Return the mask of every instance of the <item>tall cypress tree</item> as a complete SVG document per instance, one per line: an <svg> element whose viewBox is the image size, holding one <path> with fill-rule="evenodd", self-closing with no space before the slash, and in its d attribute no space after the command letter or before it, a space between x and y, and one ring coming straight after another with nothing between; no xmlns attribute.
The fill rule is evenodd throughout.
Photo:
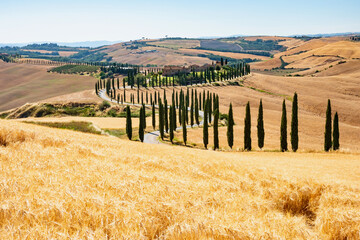
<svg viewBox="0 0 360 240"><path fill-rule="evenodd" d="M338 150L340 145L339 142L339 126L338 113L336 112L334 117L333 128L333 150Z"/></svg>
<svg viewBox="0 0 360 240"><path fill-rule="evenodd" d="M143 128L145 131L146 127L146 111L145 104L142 105L143 117L142 116L143 124Z"/></svg>
<svg viewBox="0 0 360 240"><path fill-rule="evenodd" d="M199 108L198 99L196 96L195 101L195 121L198 126L199 126L200 121L199 120Z"/></svg>
<svg viewBox="0 0 360 240"><path fill-rule="evenodd" d="M328 103L326 113L326 117L325 132L324 149L325 151L329 151L331 149L332 143L331 134L332 136L331 121L332 116L331 113L331 104L330 99L328 99Z"/></svg>
<svg viewBox="0 0 360 240"><path fill-rule="evenodd" d="M144 139L144 125L143 127L144 119L143 121L144 116L143 105L140 109L139 122L139 138L142 143Z"/></svg>
<svg viewBox="0 0 360 240"><path fill-rule="evenodd" d="M280 131L281 131L280 141L281 143L281 151L283 152L288 150L287 141L287 122L286 107L285 100L283 100L282 109L281 127Z"/></svg>
<svg viewBox="0 0 360 240"><path fill-rule="evenodd" d="M210 124L212 121L212 109L213 111L212 106L212 94L209 94L208 103L208 116L209 114L208 119Z"/></svg>
<svg viewBox="0 0 360 240"><path fill-rule="evenodd" d="M218 109L215 109L214 116L213 130L214 134L214 150L218 149L219 148L219 144L218 127L219 113Z"/></svg>
<svg viewBox="0 0 360 240"><path fill-rule="evenodd" d="M156 122L155 109L155 105L153 101L152 104L152 124L154 131L156 127Z"/></svg>
<svg viewBox="0 0 360 240"><path fill-rule="evenodd" d="M190 122L189 121L188 111L189 103L189 90L187 87L187 90L185 100L185 113L186 123Z"/></svg>
<svg viewBox="0 0 360 240"><path fill-rule="evenodd" d="M161 99L159 99L159 128L160 134L162 141L164 138L164 114L163 105Z"/></svg>
<svg viewBox="0 0 360 240"><path fill-rule="evenodd" d="M191 104L190 113L190 124L192 128L194 124L194 103L192 100Z"/></svg>
<svg viewBox="0 0 360 240"><path fill-rule="evenodd" d="M265 134L264 130L263 113L263 109L262 100L261 98L260 102L258 114L257 127L258 142L258 146L261 150L263 148L264 144L264 140Z"/></svg>
<svg viewBox="0 0 360 240"><path fill-rule="evenodd" d="M207 120L208 114L208 105L206 100L205 102L204 112L203 127L203 141L205 149L207 149L208 141L208 118Z"/></svg>
<svg viewBox="0 0 360 240"><path fill-rule="evenodd" d="M298 99L296 91L293 98L292 109L292 114L291 127L291 131L290 133L291 137L291 141L292 149L295 153L297 151L298 147Z"/></svg>
<svg viewBox="0 0 360 240"><path fill-rule="evenodd" d="M244 150L251 151L252 146L251 145L251 120L250 107L250 103L248 102L246 106L246 113L244 121Z"/></svg>
<svg viewBox="0 0 360 240"><path fill-rule="evenodd" d="M174 132L174 120L175 120L176 122L176 118L174 119L174 114L173 113L175 110L175 106L173 105L171 106L170 107L170 117L169 115L170 121L170 133L169 135L171 143L173 143L174 134L173 130Z"/></svg>
<svg viewBox="0 0 360 240"><path fill-rule="evenodd" d="M164 111L164 118L165 130L167 134L169 129L168 118L168 106L166 98L164 101L165 102Z"/></svg>
<svg viewBox="0 0 360 240"><path fill-rule="evenodd" d="M182 125L183 133L183 141L186 146L187 139L187 135L186 120L186 113L187 111L185 109L185 104L183 107Z"/></svg>
<svg viewBox="0 0 360 240"><path fill-rule="evenodd" d="M233 145L233 127L234 123L233 114L232 104L230 102L230 105L228 114L228 118L227 135L227 139L229 147L232 149Z"/></svg>
<svg viewBox="0 0 360 240"><path fill-rule="evenodd" d="M132 126L131 115L130 106L127 106L126 109L126 132L129 140L131 140L132 136Z"/></svg>

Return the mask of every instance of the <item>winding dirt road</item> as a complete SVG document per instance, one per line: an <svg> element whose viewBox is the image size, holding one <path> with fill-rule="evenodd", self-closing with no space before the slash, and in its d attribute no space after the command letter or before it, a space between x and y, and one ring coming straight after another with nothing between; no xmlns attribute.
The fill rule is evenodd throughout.
<svg viewBox="0 0 360 240"><path fill-rule="evenodd" d="M147 132L144 136L144 143L153 144L162 144L159 140L160 132L159 130L148 133ZM106 95L106 93L105 89L101 89L98 94L100 98L107 101L112 102L117 104L117 101L114 99L110 99L110 97ZM199 122L199 126L203 126L204 112L200 110L199 110L199 117L203 118L202 119L200 123ZM142 104L138 104L126 103L127 105L138 106L142 107ZM176 131L181 130L182 130L182 127L180 126L176 128ZM152 107L152 105L146 104L145 105L145 106ZM188 128L190 128L193 126L190 125L185 126ZM194 124L193 127L196 127L198 126L197 124ZM158 105L155 105L155 107L158 107ZM188 108L189 111L192 109Z"/></svg>

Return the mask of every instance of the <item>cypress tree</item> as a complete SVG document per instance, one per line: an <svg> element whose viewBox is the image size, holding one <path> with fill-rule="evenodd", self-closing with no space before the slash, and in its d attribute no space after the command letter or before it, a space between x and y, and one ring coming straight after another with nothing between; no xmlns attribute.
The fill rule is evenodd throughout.
<svg viewBox="0 0 360 240"><path fill-rule="evenodd" d="M228 144L231 149L232 149L233 145L233 127L234 123L233 114L232 105L230 102L230 105L228 115L227 138Z"/></svg>
<svg viewBox="0 0 360 240"><path fill-rule="evenodd" d="M219 147L219 143L218 130L218 126L219 112L217 108L214 113L214 121L213 125L214 139L214 150L218 149Z"/></svg>
<svg viewBox="0 0 360 240"><path fill-rule="evenodd" d="M190 124L192 128L194 124L194 103L192 100L191 104L190 113Z"/></svg>
<svg viewBox="0 0 360 240"><path fill-rule="evenodd" d="M203 91L203 104L202 108L205 112L206 102L205 104L206 100L205 98L206 98L205 94L206 96L205 91L204 89Z"/></svg>
<svg viewBox="0 0 360 240"><path fill-rule="evenodd" d="M264 140L265 134L264 130L263 113L263 109L262 100L261 98L260 102L258 114L257 127L258 142L258 146L261 150L263 148L264 144Z"/></svg>
<svg viewBox="0 0 360 240"><path fill-rule="evenodd" d="M156 127L156 121L155 110L155 106L153 101L152 104L152 124L154 131Z"/></svg>
<svg viewBox="0 0 360 240"><path fill-rule="evenodd" d="M173 113L175 110L175 106L173 105L171 106L170 107L170 117L169 115L170 119L170 133L169 135L171 143L173 143L174 134L173 130L174 132L174 120L175 120L176 122L176 118L174 119L174 114Z"/></svg>
<svg viewBox="0 0 360 240"><path fill-rule="evenodd" d="M332 136L331 121L332 116L331 113L331 104L330 99L328 99L328 103L326 113L326 117L325 132L324 149L325 151L329 151L331 149L332 143L331 134Z"/></svg>
<svg viewBox="0 0 360 240"><path fill-rule="evenodd" d="M183 141L186 146L187 139L187 135L186 120L186 112L188 111L185 111L185 104L183 107L182 125L183 133Z"/></svg>
<svg viewBox="0 0 360 240"><path fill-rule="evenodd" d="M212 94L209 94L208 103L208 116L209 114L208 118L210 124L212 121Z"/></svg>
<svg viewBox="0 0 360 240"><path fill-rule="evenodd" d="M196 96L195 101L195 120L197 125L199 126L200 121L199 120L199 108L198 99Z"/></svg>
<svg viewBox="0 0 360 240"><path fill-rule="evenodd" d="M165 130L167 134L169 130L168 117L168 106L166 98L164 101L164 106L165 104L164 109L164 118Z"/></svg>
<svg viewBox="0 0 360 240"><path fill-rule="evenodd" d="M201 96L201 92L199 92L198 105L199 103L199 110L202 110L202 104L201 100L202 100Z"/></svg>
<svg viewBox="0 0 360 240"><path fill-rule="evenodd" d="M248 102L246 106L246 113L244 121L244 150L251 151L251 120L250 107L250 103Z"/></svg>
<svg viewBox="0 0 360 240"><path fill-rule="evenodd" d="M139 120L139 138L142 143L144 139L144 128L143 124L144 122L143 117L144 119L143 105L140 109Z"/></svg>
<svg viewBox="0 0 360 240"><path fill-rule="evenodd" d="M282 110L281 127L281 134L280 138L281 144L281 151L283 152L288 150L287 141L287 124L286 107L285 100L283 100Z"/></svg>
<svg viewBox="0 0 360 240"><path fill-rule="evenodd" d="M127 106L126 109L126 132L129 140L131 140L132 136L132 128L131 115L130 106Z"/></svg>
<svg viewBox="0 0 360 240"><path fill-rule="evenodd" d="M146 111L145 104L142 105L143 116L142 121L143 119L143 128L145 131L146 127Z"/></svg>
<svg viewBox="0 0 360 240"><path fill-rule="evenodd" d="M190 122L189 121L188 111L189 103L189 90L187 87L187 90L185 100L185 115L186 123Z"/></svg>
<svg viewBox="0 0 360 240"><path fill-rule="evenodd" d="M340 145L339 142L339 128L338 117L338 113L336 112L334 117L333 128L333 150L338 150Z"/></svg>
<svg viewBox="0 0 360 240"><path fill-rule="evenodd" d="M173 120L173 131L176 131L177 125L176 111L176 107L177 106L173 105L173 114L172 112L173 116L172 114Z"/></svg>
<svg viewBox="0 0 360 240"><path fill-rule="evenodd" d="M163 141L164 135L164 115L163 106L160 98L159 101L159 129L161 138Z"/></svg>
<svg viewBox="0 0 360 240"><path fill-rule="evenodd" d="M297 94L296 91L293 98L292 109L292 114L291 127L291 131L290 136L291 134L291 141L292 149L295 153L297 151L298 147L298 101Z"/></svg>
<svg viewBox="0 0 360 240"><path fill-rule="evenodd" d="M208 114L208 105L206 100L205 102L204 112L203 127L203 141L205 149L207 149L208 141L208 118L207 120Z"/></svg>

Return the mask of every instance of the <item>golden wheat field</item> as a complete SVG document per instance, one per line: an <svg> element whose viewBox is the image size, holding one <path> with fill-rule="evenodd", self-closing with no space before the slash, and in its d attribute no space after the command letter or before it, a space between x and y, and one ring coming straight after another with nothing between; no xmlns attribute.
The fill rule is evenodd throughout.
<svg viewBox="0 0 360 240"><path fill-rule="evenodd" d="M282 153L272 152L226 153L163 145L148 145L109 137L43 127L4 120L0 120L0 201L0 234L3 239L360 239L360 164L360 155L332 153Z"/></svg>

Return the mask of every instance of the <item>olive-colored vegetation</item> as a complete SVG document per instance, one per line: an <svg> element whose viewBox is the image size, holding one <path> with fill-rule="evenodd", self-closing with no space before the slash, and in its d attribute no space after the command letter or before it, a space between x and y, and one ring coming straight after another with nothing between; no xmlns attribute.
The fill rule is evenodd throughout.
<svg viewBox="0 0 360 240"><path fill-rule="evenodd" d="M93 103L77 103L55 104L45 103L27 104L19 108L6 112L1 113L0 118L12 119L34 117L54 117L69 116L92 117L125 117L126 115L125 107L118 105L111 105L109 102L105 101L99 104ZM139 107L132 107L131 112L131 117L139 117ZM151 111L146 112L146 116L151 116Z"/></svg>

